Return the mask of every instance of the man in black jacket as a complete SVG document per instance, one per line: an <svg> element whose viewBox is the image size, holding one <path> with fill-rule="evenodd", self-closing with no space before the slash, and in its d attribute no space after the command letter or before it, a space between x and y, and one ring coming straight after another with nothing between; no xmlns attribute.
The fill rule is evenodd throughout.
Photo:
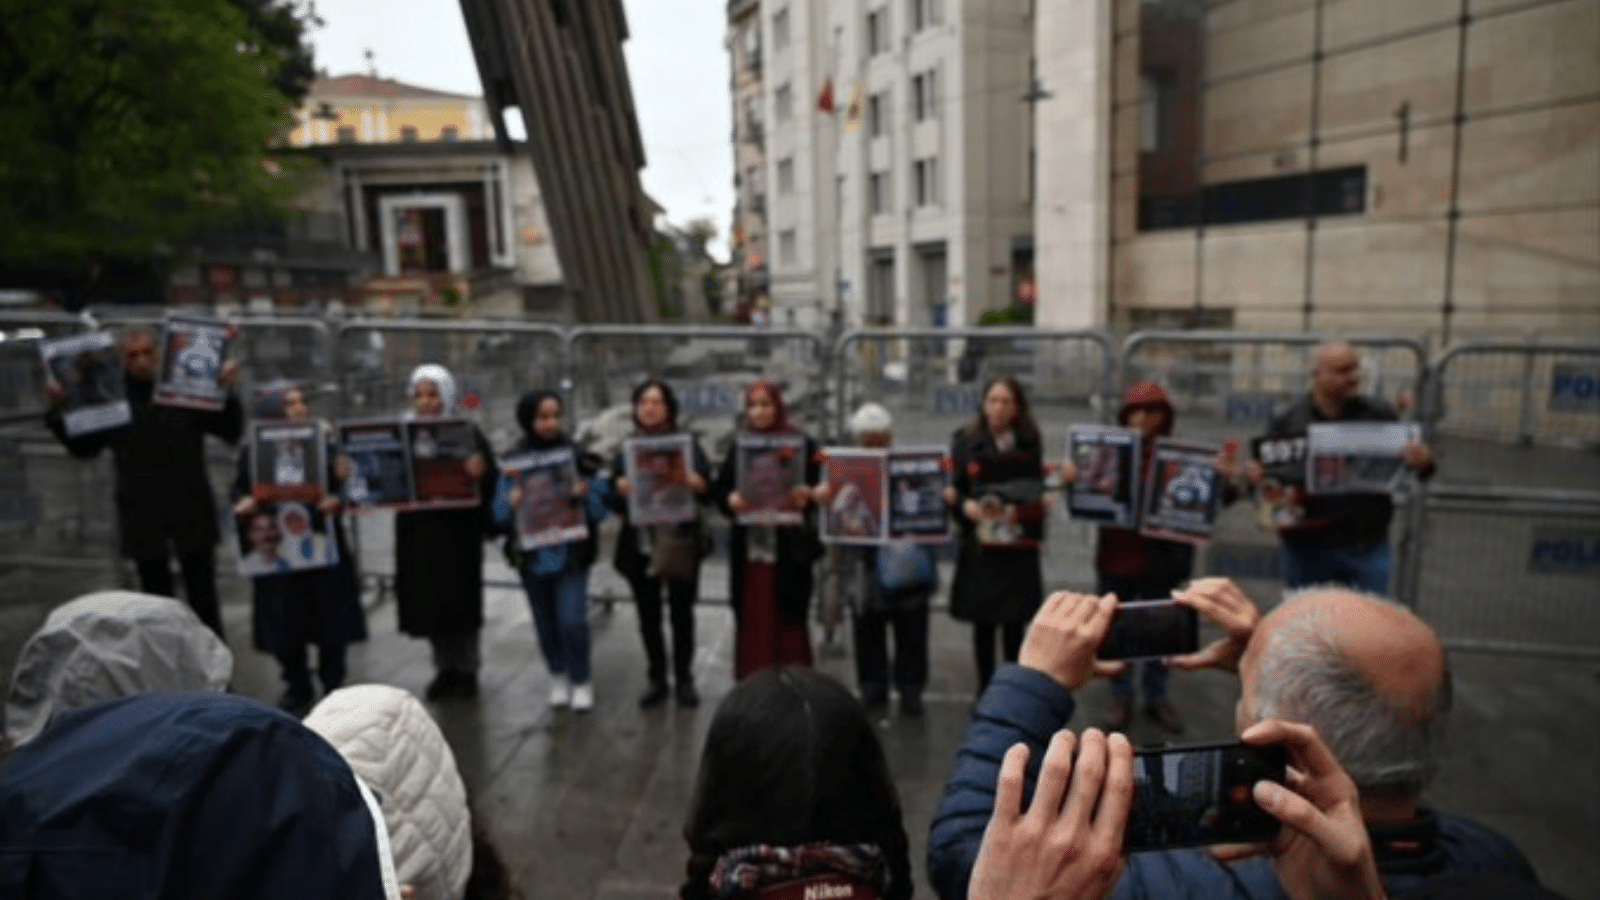
<svg viewBox="0 0 1600 900"><path fill-rule="evenodd" d="M68 438L62 418L63 388L53 381L48 386L52 407L46 414L46 424L73 456L89 460L109 447L114 459L116 513L122 554L135 561L142 591L162 596L176 596L169 556L175 550L184 579L185 597L200 618L220 636L223 632L215 578L214 547L219 538L217 509L205 465L204 440L207 433L234 445L243 431L242 405L231 390L221 411L207 412L153 404L155 374L159 363L156 334L147 328L136 328L124 333L121 344L132 423L113 429ZM231 361L223 366L218 382L229 386L237 372L237 364Z"/></svg>
<svg viewBox="0 0 1600 900"><path fill-rule="evenodd" d="M1288 589L1324 584L1344 584L1369 593L1385 595L1389 592L1392 566L1389 527L1394 508L1391 497L1381 494L1307 495L1302 474L1281 484L1263 484L1266 474L1260 462L1252 460L1245 472L1268 502L1286 501L1284 507L1298 510L1295 515L1277 519ZM1360 395L1360 357L1357 349L1347 342L1331 342L1314 349L1310 392L1270 421L1265 439L1297 441L1302 461L1306 435L1311 424L1341 422L1398 422L1395 410L1379 398ZM1406 466L1423 478L1430 477L1435 467L1432 452L1426 445L1418 443L1405 447L1403 458Z"/></svg>

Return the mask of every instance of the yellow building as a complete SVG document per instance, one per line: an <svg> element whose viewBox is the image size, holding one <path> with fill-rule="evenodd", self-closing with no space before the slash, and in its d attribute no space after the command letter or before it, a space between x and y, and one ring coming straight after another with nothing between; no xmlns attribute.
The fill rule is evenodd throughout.
<svg viewBox="0 0 1600 900"><path fill-rule="evenodd" d="M481 140L492 136L481 97L449 93L367 75L350 74L317 79L313 84L289 141L297 147L338 143L388 143Z"/></svg>

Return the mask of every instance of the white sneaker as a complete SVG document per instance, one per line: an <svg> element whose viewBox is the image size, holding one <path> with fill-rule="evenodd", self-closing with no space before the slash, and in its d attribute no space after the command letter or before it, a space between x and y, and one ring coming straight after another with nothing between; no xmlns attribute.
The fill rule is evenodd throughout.
<svg viewBox="0 0 1600 900"><path fill-rule="evenodd" d="M572 690L571 705L573 710L581 712L590 711L594 705L594 691L591 683L582 683L574 686Z"/></svg>
<svg viewBox="0 0 1600 900"><path fill-rule="evenodd" d="M550 704L552 708L563 708L569 706L573 699L573 691L569 680L565 674L552 676L552 685L550 693Z"/></svg>

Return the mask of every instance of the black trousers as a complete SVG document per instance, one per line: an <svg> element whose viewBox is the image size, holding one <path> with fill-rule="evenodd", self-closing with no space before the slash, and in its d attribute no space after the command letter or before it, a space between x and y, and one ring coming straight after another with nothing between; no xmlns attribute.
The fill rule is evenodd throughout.
<svg viewBox="0 0 1600 900"><path fill-rule="evenodd" d="M179 554L178 559L184 583L184 598L202 621L222 639L226 640L221 617L216 581L214 553L210 548L198 552ZM135 559L141 590L146 593L167 597L176 597L174 579L168 557Z"/></svg>
<svg viewBox="0 0 1600 900"><path fill-rule="evenodd" d="M852 618L858 682L865 700L885 700L891 680L891 665L888 643L891 630L893 634L892 682L902 698L920 696L928 680L928 643L929 609L925 606L907 609L890 611L863 611Z"/></svg>
<svg viewBox="0 0 1600 900"><path fill-rule="evenodd" d="M698 579L664 581L658 578L643 576L628 579L636 605L640 630L647 657L649 683L653 685L666 685L667 655L663 631L663 601L670 607L672 634L672 666L676 683L687 686L693 682L692 670L696 645L694 608L698 597Z"/></svg>
<svg viewBox="0 0 1600 900"><path fill-rule="evenodd" d="M996 630L1001 630L1004 658L1008 662L1015 662L1018 658L1028 622L1008 622L1001 625L980 623L973 624L974 650L979 682L980 694L988 685L996 668L995 649Z"/></svg>

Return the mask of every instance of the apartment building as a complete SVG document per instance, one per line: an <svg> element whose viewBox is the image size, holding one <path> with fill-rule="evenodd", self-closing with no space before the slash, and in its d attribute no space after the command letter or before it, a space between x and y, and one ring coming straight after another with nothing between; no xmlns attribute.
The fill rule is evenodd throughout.
<svg viewBox="0 0 1600 900"><path fill-rule="evenodd" d="M759 0L729 0L726 47L729 53L731 73L735 203L733 214L731 267L736 277L734 301L747 310L770 290L770 283L766 218L767 191L765 143L764 40Z"/></svg>

